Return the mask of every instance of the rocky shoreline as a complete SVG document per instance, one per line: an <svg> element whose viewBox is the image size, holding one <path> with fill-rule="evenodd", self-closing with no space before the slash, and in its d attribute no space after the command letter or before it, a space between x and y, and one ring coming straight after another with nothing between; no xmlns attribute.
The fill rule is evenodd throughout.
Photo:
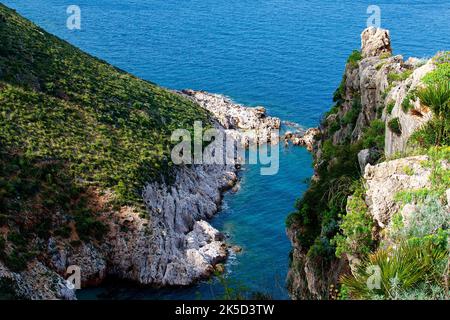
<svg viewBox="0 0 450 320"><path fill-rule="evenodd" d="M308 150L312 151L315 167L314 182L326 181L327 176L319 176L318 167L326 165L328 173L339 160L336 155L326 159L326 149L351 145L360 142L375 120L382 124L382 147L361 147L357 154L358 166L365 189L364 200L369 216L377 223L372 232L373 239L380 240L392 221L392 217L400 208L393 198L397 192L430 187L430 169L420 165L428 159L426 155L389 160L390 157L404 155L408 150L408 141L412 134L420 128L432 118L432 111L414 98L414 92L424 85L422 79L437 67L432 59L427 60L412 58L404 60L402 56L393 56L389 31L383 29L367 28L361 35L361 49L358 60L352 63L351 58L347 64L341 85L336 92L340 95L339 107L335 107L322 122L317 138ZM288 275L288 288L292 299L329 299L334 297L336 287L340 276L349 273L355 257L348 255L341 258L332 257L327 259L309 254L311 246L300 240L304 224L295 222L287 228L287 233L293 245L292 262ZM390 123L396 120L401 132L392 131ZM346 124L346 119L353 119L354 125ZM447 168L449 164L442 164L442 168ZM386 159L380 159L380 155L384 155ZM314 227L325 228L319 224ZM321 236L326 233L322 230Z"/></svg>
<svg viewBox="0 0 450 320"><path fill-rule="evenodd" d="M186 286L211 276L216 268L223 269L220 263L226 261L230 249L226 243L224 235L207 223L220 209L223 193L234 187L238 180L237 174L240 167L231 159L227 159L224 165L197 165L177 167L173 173L174 181L170 184L154 182L146 185L142 193L148 213L145 217L132 207L123 207L119 210L104 213L101 219L108 227L109 231L102 242L82 242L76 247L70 245L70 239L66 240L51 238L44 245L47 249L44 259L37 259L30 263L27 270L16 273L10 271L0 263L0 276L4 279L10 279L16 295L28 299L76 299L75 290L69 287L65 280L67 267L75 265L81 268L81 287L100 285L107 277L111 276L145 285L157 287L170 286ZM210 112L215 127L236 139L242 138L238 129L252 129L256 131L258 141L270 137L271 130L281 128L281 119L267 116L264 107L251 108L236 104L224 96L189 90L184 90L179 94L190 99ZM106 203L111 195L107 194L100 197Z"/></svg>

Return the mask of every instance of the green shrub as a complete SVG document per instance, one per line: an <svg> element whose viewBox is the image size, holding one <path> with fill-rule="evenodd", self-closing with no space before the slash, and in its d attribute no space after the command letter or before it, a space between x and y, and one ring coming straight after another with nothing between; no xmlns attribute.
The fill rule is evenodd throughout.
<svg viewBox="0 0 450 320"><path fill-rule="evenodd" d="M435 195L431 189L425 188L421 188L423 189L409 190L404 190L397 193L396 193L394 197L395 201L405 204L417 202L423 202L427 197Z"/></svg>
<svg viewBox="0 0 450 320"><path fill-rule="evenodd" d="M395 102L392 101L388 103L387 108L387 113L390 115L392 112L395 106Z"/></svg>
<svg viewBox="0 0 450 320"><path fill-rule="evenodd" d="M398 82L403 81L410 77L412 75L413 71L411 70L406 70L406 71L399 73L392 72L388 74L388 82L391 84L395 82Z"/></svg>
<svg viewBox="0 0 450 320"><path fill-rule="evenodd" d="M81 240L88 240L92 238L99 240L101 240L108 230L105 224L91 216L81 215L75 217L75 221L78 234Z"/></svg>
<svg viewBox="0 0 450 320"><path fill-rule="evenodd" d="M6 242L2 235L0 235L0 259L2 259L3 258L5 254Z"/></svg>
<svg viewBox="0 0 450 320"><path fill-rule="evenodd" d="M376 119L371 122L369 127L364 130L362 141L363 148L367 149L370 148L376 148L380 151L384 151L385 137L385 124L383 120Z"/></svg>
<svg viewBox="0 0 450 320"><path fill-rule="evenodd" d="M450 126L450 120L449 116L450 112L450 82L440 82L438 83L430 84L424 89L418 91L417 95L421 102L423 104L429 107L434 112L434 120L433 125L436 129L435 140L435 145L441 145L447 141L450 134L449 128Z"/></svg>
<svg viewBox="0 0 450 320"><path fill-rule="evenodd" d="M108 230L107 226L105 224L91 216L81 215L76 217L75 216L76 228L80 239L84 240L88 240L92 238L97 240L101 240Z"/></svg>
<svg viewBox="0 0 450 320"><path fill-rule="evenodd" d="M381 68L387 63L383 62L381 63L380 63L376 65L376 69L377 71L381 70Z"/></svg>
<svg viewBox="0 0 450 320"><path fill-rule="evenodd" d="M16 250L12 250L11 254L5 256L4 260L5 264L11 271L15 272L19 272L25 270L27 266L28 262L28 261L31 257L29 253L20 252Z"/></svg>
<svg viewBox="0 0 450 320"><path fill-rule="evenodd" d="M410 111L414 106L412 102L412 101L417 99L417 92L416 90L413 90L409 93L408 93L402 102L401 106L403 111L404 112L406 113Z"/></svg>
<svg viewBox="0 0 450 320"><path fill-rule="evenodd" d="M402 290L396 293L396 299L399 300L409 301L414 300L424 301L425 300L430 300L434 301L439 300L448 300L448 294L447 290L443 287L435 284L424 282L411 289L407 290Z"/></svg>
<svg viewBox="0 0 450 320"><path fill-rule="evenodd" d="M59 236L63 238L69 238L71 234L72 231L70 227L68 226L63 226L58 229L55 230L54 234L55 236Z"/></svg>
<svg viewBox="0 0 450 320"><path fill-rule="evenodd" d="M356 122L361 111L362 107L361 100L360 96L355 96L353 99L352 108L345 114L341 120L341 124L345 126L348 125L354 125Z"/></svg>
<svg viewBox="0 0 450 320"><path fill-rule="evenodd" d="M450 52L444 52L437 55L433 60L436 65L436 69L429 73L424 76L422 80L426 85L432 85L438 83L444 83L450 81Z"/></svg>
<svg viewBox="0 0 450 320"><path fill-rule="evenodd" d="M23 235L18 232L13 231L8 234L8 241L12 242L15 246L23 247L27 245L27 241L24 237Z"/></svg>
<svg viewBox="0 0 450 320"><path fill-rule="evenodd" d="M428 106L434 113L438 117L444 117L449 115L450 109L450 104L449 106L450 98L450 82L437 82L429 85L424 89L418 91L417 94L418 97L424 105Z"/></svg>
<svg viewBox="0 0 450 320"><path fill-rule="evenodd" d="M22 300L25 298L17 294L18 290L16 282L12 279L4 277L0 277L0 300L10 301L13 300Z"/></svg>
<svg viewBox="0 0 450 320"><path fill-rule="evenodd" d="M409 140L409 144L413 146L417 146L422 149L427 149L433 146L440 145L444 146L446 145L450 145L450 135L447 133L450 132L450 121L445 121L443 125L438 119L434 118L428 122L418 130L414 132L411 136ZM444 130L442 130L442 126L446 126ZM442 131L445 133L442 135Z"/></svg>
<svg viewBox="0 0 450 320"><path fill-rule="evenodd" d="M373 246L372 229L374 225L373 220L369 212L366 204L364 200L364 190L360 187L348 201L346 214L341 216L341 220L340 227L342 234L335 236L332 242L336 245L336 255L339 259L344 254L349 254L353 256L365 256L371 251Z"/></svg>
<svg viewBox="0 0 450 320"><path fill-rule="evenodd" d="M401 125L398 117L392 119L388 122L388 126L392 132L398 135L401 135L402 131Z"/></svg>
<svg viewBox="0 0 450 320"><path fill-rule="evenodd" d="M354 299L398 299L408 293L424 284L431 284L439 286L443 286L443 276L445 267L448 257L448 252L446 246L436 245L431 240L424 243L404 242L395 247L381 248L364 259L352 275L348 275L341 278L341 283L347 287L350 295ZM375 270L379 270L379 287L369 287L367 283L372 283L372 279L376 280Z"/></svg>
<svg viewBox="0 0 450 320"><path fill-rule="evenodd" d="M350 299L349 292L348 288L344 285L340 285L338 297L337 296L338 300L348 300Z"/></svg>
<svg viewBox="0 0 450 320"><path fill-rule="evenodd" d="M347 64L354 68L358 67L358 62L362 59L362 55L360 51L358 50L354 50L347 60Z"/></svg>
<svg viewBox="0 0 450 320"><path fill-rule="evenodd" d="M402 223L395 227L390 232L390 237L397 239L423 238L426 236L439 233L439 230L445 230L450 228L450 217L445 206L441 202L439 198L435 196L427 196L414 212L412 212L406 223L402 219Z"/></svg>
<svg viewBox="0 0 450 320"><path fill-rule="evenodd" d="M337 114L339 110L339 106L337 104L333 106L329 111L325 113L325 118L326 118L331 115L336 114Z"/></svg>
<svg viewBox="0 0 450 320"><path fill-rule="evenodd" d="M340 125L339 118L336 118L336 121L333 122L329 124L328 130L328 134L331 136L339 130L340 130L341 126Z"/></svg>
<svg viewBox="0 0 450 320"><path fill-rule="evenodd" d="M333 102L335 102L338 106L342 104L344 100L345 92L345 85L346 77L344 76L340 83L339 87L336 89L333 95Z"/></svg>
<svg viewBox="0 0 450 320"><path fill-rule="evenodd" d="M386 59L391 57L392 55L392 54L388 52L384 52L386 53L383 53L379 56L381 60L382 59Z"/></svg>
<svg viewBox="0 0 450 320"><path fill-rule="evenodd" d="M314 242L309 249L307 253L308 257L314 259L312 258L320 257L325 260L329 260L332 259L335 251L335 247L334 246L326 236L321 236L316 238Z"/></svg>
<svg viewBox="0 0 450 320"><path fill-rule="evenodd" d="M331 139L327 139L323 144L322 149L322 155L323 159L329 160L335 157L338 151L338 147L334 145Z"/></svg>

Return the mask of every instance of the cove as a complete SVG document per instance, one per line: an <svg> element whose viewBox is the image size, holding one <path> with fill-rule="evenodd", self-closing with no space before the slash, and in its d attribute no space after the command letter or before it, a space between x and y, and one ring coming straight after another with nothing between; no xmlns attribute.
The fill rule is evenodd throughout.
<svg viewBox="0 0 450 320"><path fill-rule="evenodd" d="M311 157L306 149L298 147L286 148L280 143L280 168L278 174L271 176L262 176L258 165L246 165L241 169L239 188L237 192L227 192L224 196L222 210L210 221L213 226L227 235L229 244L241 246L243 250L239 253L232 253L226 264L226 271L224 276L227 285L237 291L264 294L276 299L289 299L285 286L285 281L289 263L290 243L285 233L285 220L288 214L294 210L293 206L297 198L307 187L306 180L312 176ZM224 298L224 285L220 279L214 278L209 281L205 281L188 288L176 288L154 289L137 288L131 284L120 283L112 281L101 287L82 290L78 293L78 298L85 299L215 299Z"/></svg>
<svg viewBox="0 0 450 320"><path fill-rule="evenodd" d="M266 107L269 114L309 127L317 125L323 112L329 109L333 92L339 84L347 57L360 43L359 34L366 26L368 1L308 1L304 0L234 1L193 0L187 5L180 5L179 1L156 0L150 2L127 0L78 0L77 4L81 10L81 30L67 30L66 25L68 3L60 0L24 1L3 0L4 4L13 8L42 27L86 51L140 77L172 89L190 88L228 95L236 101L251 106L261 105ZM212 221L213 226L230 235L229 242L243 247L243 252L231 257L227 264L227 278L234 285L269 294L274 298L288 299L284 285L291 247L285 233L285 219L294 208L295 200L300 197L306 188L305 180L311 176L311 156L302 148L284 149L280 148L280 172L274 176L261 176L258 166L246 166L241 173L241 184L239 192L225 194L223 209ZM427 57L448 46L448 1L430 1L412 4L401 1L393 1L381 4L383 27L390 29L397 54L408 53L417 57ZM155 290L138 288L132 285L117 282L79 292L79 299L119 298L140 299L212 299L221 297L223 287L216 278L211 283L203 282L193 287ZM408 5L408 15L404 14L404 5Z"/></svg>

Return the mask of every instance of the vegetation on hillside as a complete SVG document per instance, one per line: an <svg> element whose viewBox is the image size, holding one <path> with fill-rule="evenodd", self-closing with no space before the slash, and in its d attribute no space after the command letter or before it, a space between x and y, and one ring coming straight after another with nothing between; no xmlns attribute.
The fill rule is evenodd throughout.
<svg viewBox="0 0 450 320"><path fill-rule="evenodd" d="M430 188L400 191L395 197L401 208L408 204L413 204L416 208L405 222L400 210L393 216L389 227L385 232L385 239L375 247L372 246L370 223L364 214L367 210L364 201L358 201L362 192L356 192L349 201L347 213L341 225L342 234L334 238L337 245L336 255L346 254L360 257L362 261L352 273L342 277L340 298L365 299L450 299L449 284L449 249L450 218L448 207L446 192L450 187L450 170L443 165L443 161L450 161L450 83L449 52L440 54L435 58L436 70L426 75L423 80L425 87L416 91L414 99L419 99L421 104L429 108L433 113L432 119L414 134L409 141L415 154L427 154L430 159L421 165L431 169ZM394 118L386 124L394 133L401 134L398 118ZM404 168L405 174L414 175L410 168ZM378 281L378 286L368 286L372 281ZM408 106L404 112L410 110ZM412 99L407 96L405 100Z"/></svg>
<svg viewBox="0 0 450 320"><path fill-rule="evenodd" d="M423 80L426 86L417 92L417 96L420 100L421 104L429 108L433 111L433 118L422 128L413 134L409 143L416 147L426 149L434 145L450 145L450 52L443 52L434 58L437 68L425 76Z"/></svg>
<svg viewBox="0 0 450 320"><path fill-rule="evenodd" d="M13 270L22 270L31 258L41 251L42 243L34 240L55 236L72 239L74 244L79 240L99 240L107 230L99 218L100 213L128 204L139 210L144 207L141 197L142 186L149 181L163 179L170 181L171 160L170 155L172 130L179 128L191 129L195 119L208 122L208 114L190 101L148 82L137 78L85 53L41 29L0 4L0 229L9 231L0 232L0 259ZM106 204L101 200L104 194L110 195Z"/></svg>

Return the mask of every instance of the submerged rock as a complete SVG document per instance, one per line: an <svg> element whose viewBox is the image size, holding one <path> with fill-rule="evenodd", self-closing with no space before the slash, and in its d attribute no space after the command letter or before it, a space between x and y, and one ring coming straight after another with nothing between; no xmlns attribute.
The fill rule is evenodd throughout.
<svg viewBox="0 0 450 320"><path fill-rule="evenodd" d="M235 245L231 247L231 250L235 253L241 253L243 251L242 247Z"/></svg>

